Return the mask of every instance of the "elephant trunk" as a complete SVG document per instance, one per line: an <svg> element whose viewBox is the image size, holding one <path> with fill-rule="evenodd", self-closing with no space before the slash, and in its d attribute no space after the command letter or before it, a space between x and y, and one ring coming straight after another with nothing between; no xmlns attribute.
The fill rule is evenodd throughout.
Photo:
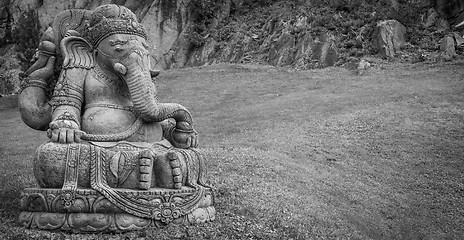
<svg viewBox="0 0 464 240"><path fill-rule="evenodd" d="M172 118L176 120L178 128L184 130L192 130L193 124L191 115L185 107L176 103L158 103L156 87L152 82L149 67L150 66L148 56L144 51L138 50L134 50L128 56L119 63L114 64L114 68L122 75L125 80L131 95L132 101L135 109L144 121L156 122L160 122L169 118ZM188 126L184 124L188 122Z"/></svg>

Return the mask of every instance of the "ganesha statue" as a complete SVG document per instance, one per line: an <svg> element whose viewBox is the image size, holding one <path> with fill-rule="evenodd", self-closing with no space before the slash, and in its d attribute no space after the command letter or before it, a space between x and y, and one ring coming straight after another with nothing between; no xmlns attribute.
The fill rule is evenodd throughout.
<svg viewBox="0 0 464 240"><path fill-rule="evenodd" d="M126 7L110 4L101 6L92 11L79 9L66 10L57 15L52 25L42 37L38 52L38 59L27 72L19 99L20 110L23 121L32 128L45 131L50 141L43 144L36 150L33 163L34 171L39 187L26 189L22 192L20 221L25 227L52 230L70 230L80 232L118 232L163 226L167 224L188 224L201 223L213 220L215 216L212 187L208 186L204 158L198 148L198 135L194 128L191 113L183 106L176 103L162 103L158 100L156 87L152 78L159 73L150 69L150 58L147 43L147 33L134 14ZM47 98L46 89L50 87L50 81L57 67L60 71L51 98Z"/></svg>

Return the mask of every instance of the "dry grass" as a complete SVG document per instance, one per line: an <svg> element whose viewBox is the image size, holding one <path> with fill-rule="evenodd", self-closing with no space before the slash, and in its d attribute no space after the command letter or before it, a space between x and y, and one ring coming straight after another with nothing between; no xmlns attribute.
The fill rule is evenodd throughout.
<svg viewBox="0 0 464 240"><path fill-rule="evenodd" d="M379 62L362 77L348 70L339 68L295 72L264 66L220 65L163 72L157 80L162 99L182 103L193 112L201 139L201 148L208 157L209 176L216 189L217 220L200 226L172 226L159 230L148 230L117 235L111 234L90 235L54 233L22 229L14 224L18 211L20 189L34 185L30 155L39 144L46 140L44 134L26 129L15 109L4 107L0 111L2 142L0 146L0 202L1 216L0 238L8 238L137 239L345 239L457 239L464 234L464 94L464 62L434 65L430 64L413 65Z"/></svg>

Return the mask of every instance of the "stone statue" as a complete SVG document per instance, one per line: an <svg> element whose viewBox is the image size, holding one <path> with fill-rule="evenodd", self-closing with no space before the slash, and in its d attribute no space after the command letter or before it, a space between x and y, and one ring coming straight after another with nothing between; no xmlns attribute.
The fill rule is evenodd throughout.
<svg viewBox="0 0 464 240"><path fill-rule="evenodd" d="M135 14L125 7L111 4L101 6L92 11L77 9L63 11L56 17L52 27L44 35L39 46L38 59L28 71L19 100L20 111L23 121L32 128L46 131L50 141L41 145L37 150L34 159L34 173L40 188L27 188L22 193L20 221L26 227L44 229L55 229L79 231L125 231L159 226L171 223L199 223L213 220L215 215L213 204L212 188L206 183L206 172L203 156L196 148L198 144L197 133L194 129L191 114L184 106L174 103L160 103L157 98L157 90L152 78L158 74L151 70L145 29L138 22ZM47 99L45 91L57 65L62 67L51 100Z"/></svg>

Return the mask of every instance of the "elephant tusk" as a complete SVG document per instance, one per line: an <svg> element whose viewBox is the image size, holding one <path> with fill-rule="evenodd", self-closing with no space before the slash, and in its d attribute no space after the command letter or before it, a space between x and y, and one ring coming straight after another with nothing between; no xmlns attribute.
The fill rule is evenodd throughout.
<svg viewBox="0 0 464 240"><path fill-rule="evenodd" d="M127 69L123 64L119 63L115 63L114 65L114 69L119 73L123 75L126 75L127 71Z"/></svg>

